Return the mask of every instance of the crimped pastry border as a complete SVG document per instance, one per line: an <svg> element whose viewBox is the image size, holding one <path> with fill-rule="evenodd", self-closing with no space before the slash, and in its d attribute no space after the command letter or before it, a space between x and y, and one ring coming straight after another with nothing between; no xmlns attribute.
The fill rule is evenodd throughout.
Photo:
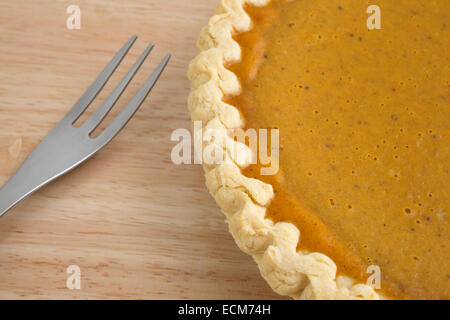
<svg viewBox="0 0 450 320"><path fill-rule="evenodd" d="M320 253L296 252L300 232L294 224L284 222L274 223L265 217L266 207L273 197L272 186L256 179L246 178L240 170L247 165L234 157L236 147L251 153L248 148L233 141L233 150L225 149L226 159L224 163L213 165L204 165L207 187L226 216L230 231L240 249L253 257L259 267L261 274L275 292L297 299L378 299L378 294L370 287L363 284L354 284L352 280L343 276L336 277L337 266L329 257ZM231 129L243 127L243 120L235 107L223 102L224 95L238 95L241 89L237 76L225 68L226 63L241 59L241 48L232 38L233 33L249 31L252 24L250 18L243 9L245 4L260 6L266 5L272 0L220 0L214 16L209 21L208 25L202 29L197 45L200 54L189 64L188 77L191 83L191 90L188 101L192 121L203 121L203 137L194 127L194 139L201 139L201 143L211 151L223 147L215 141L220 137L227 139L227 129ZM206 130L213 134L205 135Z"/></svg>

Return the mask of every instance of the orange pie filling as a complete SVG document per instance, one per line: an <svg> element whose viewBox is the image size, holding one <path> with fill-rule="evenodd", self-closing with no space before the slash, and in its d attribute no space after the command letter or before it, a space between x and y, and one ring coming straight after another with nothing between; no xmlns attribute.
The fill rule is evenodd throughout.
<svg viewBox="0 0 450 320"><path fill-rule="evenodd" d="M450 299L449 198L450 129L449 78L449 25L450 2L446 0L433 1L419 0L377 0L381 12L381 29L369 30L366 23L369 16L366 12L369 1L302 0L288 1L275 0L264 8L248 7L247 11L253 21L252 30L235 36L242 49L242 60L228 67L241 81L242 91L239 96L227 97L225 101L240 109L247 128L278 128L280 137L279 173L272 176L260 175L260 165L253 165L244 170L244 174L274 185L275 196L267 210L267 216L275 221L293 222L301 232L299 248L325 253L337 263L339 273L365 282L370 275L367 271L369 265L379 266L381 273L381 290L387 297L443 299Z"/></svg>

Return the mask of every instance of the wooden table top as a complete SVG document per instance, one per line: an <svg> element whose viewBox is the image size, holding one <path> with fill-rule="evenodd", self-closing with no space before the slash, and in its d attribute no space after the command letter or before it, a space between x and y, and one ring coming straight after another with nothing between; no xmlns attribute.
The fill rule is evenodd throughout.
<svg viewBox="0 0 450 320"><path fill-rule="evenodd" d="M132 96L167 51L173 54L172 60L159 82L132 121L106 148L80 167L30 196L0 219L0 299L108 299L112 298L149 299L278 299L261 277L253 260L239 250L227 230L223 215L205 188L202 168L197 165L174 165L169 157L175 142L170 142L170 135L176 128L191 128L186 102L190 84L185 76L188 63L196 54L195 43L200 30L214 11L217 0L122 0L72 1L81 8L81 30L69 30L66 26L68 2L51 0L28 1L22 0L8 1L0 0L0 186L12 175L29 153L77 100L115 53L132 34L140 36L126 59L90 109L95 109L150 42L156 43L156 47L107 120L111 120ZM69 265L78 265L81 271L81 290L69 290L66 285Z"/></svg>

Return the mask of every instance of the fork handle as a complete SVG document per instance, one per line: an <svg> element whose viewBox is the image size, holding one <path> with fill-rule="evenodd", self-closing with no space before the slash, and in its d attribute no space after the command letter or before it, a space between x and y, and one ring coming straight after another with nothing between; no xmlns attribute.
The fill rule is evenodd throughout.
<svg viewBox="0 0 450 320"><path fill-rule="evenodd" d="M43 176L44 172L39 172L39 168L32 168L32 157L28 157L27 159L19 169L4 185L0 190L0 217L8 211L19 202L27 196L41 187L46 184L46 180Z"/></svg>
<svg viewBox="0 0 450 320"><path fill-rule="evenodd" d="M35 188L31 189L20 182L24 180L23 178L24 174L23 173L22 166L5 184L0 190L0 217L8 211L19 202L33 191Z"/></svg>
<svg viewBox="0 0 450 320"><path fill-rule="evenodd" d="M22 165L17 171L5 184L0 190L0 217L23 199L29 195L55 179L69 171L82 162L83 159L79 159L73 155L72 150L77 148L76 144L64 147L56 140L45 137L41 142L31 153ZM54 132L58 137L58 127L55 127Z"/></svg>
<svg viewBox="0 0 450 320"><path fill-rule="evenodd" d="M4 185L0 190L0 217L8 211L14 206L26 197L51 181L57 177L54 164L51 155L44 151L39 146L45 147L46 143L43 141L29 156L17 171Z"/></svg>

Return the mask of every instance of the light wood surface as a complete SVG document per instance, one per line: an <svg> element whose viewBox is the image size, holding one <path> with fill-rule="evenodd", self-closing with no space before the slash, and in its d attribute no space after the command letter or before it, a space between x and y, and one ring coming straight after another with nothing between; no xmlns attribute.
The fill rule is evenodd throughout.
<svg viewBox="0 0 450 320"><path fill-rule="evenodd" d="M224 217L206 190L201 167L196 165L177 166L171 163L170 152L175 143L170 141L171 132L177 128L191 128L186 103L189 85L185 75L188 63L196 54L195 41L200 30L214 11L217 0L128 0L66 1L44 0L34 1L0 0L0 186L10 177L29 153L75 102L115 53L133 33L140 37L128 56L90 109L95 109L150 41L156 44L152 54L119 102L112 116L116 115L163 56L170 51L173 57L166 71L136 116L112 143L82 166L32 195L0 219L0 298L53 299L108 299L112 298L181 299L268 299L277 298L261 277L254 262L237 248L227 230ZM71 3L81 7L81 30L66 29L67 8ZM68 265L78 265L81 270L81 290L69 290L66 286Z"/></svg>

